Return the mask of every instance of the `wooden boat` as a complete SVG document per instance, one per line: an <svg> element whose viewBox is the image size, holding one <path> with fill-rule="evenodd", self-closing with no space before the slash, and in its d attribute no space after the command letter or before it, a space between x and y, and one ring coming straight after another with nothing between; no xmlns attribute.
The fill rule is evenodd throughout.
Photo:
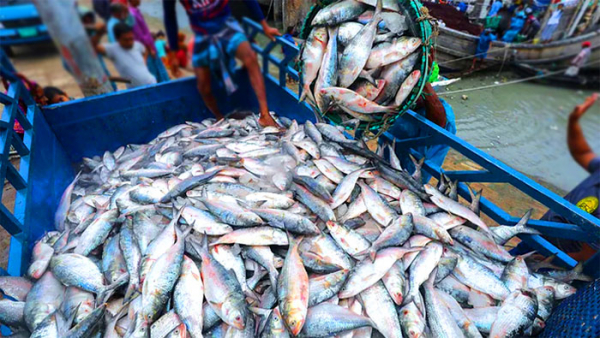
<svg viewBox="0 0 600 338"><path fill-rule="evenodd" d="M559 69L568 67L570 60L580 52L582 42L591 41L593 51L589 61L595 69L600 69L596 61L600 60L600 28L592 32L571 38L552 42L545 44L517 43L493 42L485 61L488 65L493 64L499 65L503 63L510 64L516 63L530 65L538 68L547 69L552 68ZM439 35L436 40L436 58L443 71L458 72L469 69L472 63L472 57L475 53L479 37L446 27L439 27Z"/></svg>
<svg viewBox="0 0 600 338"><path fill-rule="evenodd" d="M546 74L557 73L552 71L542 69L523 63L515 63L512 65L513 71L523 77L529 78L539 76L539 78L532 79L533 82L551 85L554 86L560 86L585 89L596 89L600 88L600 72L598 72L598 64L596 64L596 70L581 70L578 76L568 76L561 72L557 74L548 75Z"/></svg>

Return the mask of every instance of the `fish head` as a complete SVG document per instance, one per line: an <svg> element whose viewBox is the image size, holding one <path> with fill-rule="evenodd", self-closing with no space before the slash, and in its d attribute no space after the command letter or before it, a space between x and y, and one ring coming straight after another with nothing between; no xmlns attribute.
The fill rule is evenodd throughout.
<svg viewBox="0 0 600 338"><path fill-rule="evenodd" d="M235 301L232 297L228 297L228 298L223 304L221 309L222 313L226 319L227 324L231 325L239 330L244 330L245 326L247 314L245 310L245 304Z"/></svg>
<svg viewBox="0 0 600 338"><path fill-rule="evenodd" d="M568 297L576 293L577 289L574 287L566 283L558 282L556 282L558 283L554 286L556 299L563 299Z"/></svg>
<svg viewBox="0 0 600 338"><path fill-rule="evenodd" d="M299 334L303 327L305 322L305 312L299 308L295 307L291 307L288 311L283 311L288 313L285 319L286 325L291 333L295 336Z"/></svg>
<svg viewBox="0 0 600 338"><path fill-rule="evenodd" d="M273 333L277 333L282 334L286 332L287 332L287 330L283 321L280 313L278 307L275 307L273 310L270 326L272 334Z"/></svg>
<svg viewBox="0 0 600 338"><path fill-rule="evenodd" d="M421 40L420 38L412 37L410 38L408 38L407 41L406 40L408 46L412 49L416 48L421 45Z"/></svg>

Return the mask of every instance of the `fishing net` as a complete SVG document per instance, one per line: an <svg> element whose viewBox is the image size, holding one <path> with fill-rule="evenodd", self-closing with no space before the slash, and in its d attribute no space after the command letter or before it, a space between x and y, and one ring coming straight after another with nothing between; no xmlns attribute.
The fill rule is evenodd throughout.
<svg viewBox="0 0 600 338"><path fill-rule="evenodd" d="M344 128L357 130L366 135L371 134L371 138L376 138L392 126L396 119L412 107L420 95L430 76L433 45L436 30L435 19L429 15L428 9L416 0L397 0L400 7L400 14L404 15L407 19L408 29L404 35L409 36L419 37L423 42L420 48L420 56L413 70L420 70L421 76L411 92L395 113L386 115L381 119L374 122L361 122L357 127L353 126L344 126ZM306 40L312 29L311 22L319 10L328 5L338 0L320 0L311 9L304 20L300 34L300 38ZM335 125L342 125L343 121L342 116L334 111L324 114L313 107L321 117ZM302 73L300 77L302 80Z"/></svg>

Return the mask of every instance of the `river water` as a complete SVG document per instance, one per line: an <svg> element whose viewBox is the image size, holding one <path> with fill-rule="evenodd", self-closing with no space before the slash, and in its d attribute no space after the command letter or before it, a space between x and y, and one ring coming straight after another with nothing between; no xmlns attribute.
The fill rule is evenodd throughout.
<svg viewBox="0 0 600 338"><path fill-rule="evenodd" d="M468 142L527 175L536 177L562 190L569 191L587 176L587 172L578 166L570 156L566 142L566 128L569 114L575 105L581 103L593 91L582 91L529 83L521 83L496 88L457 94L443 97L453 106L457 121L457 134ZM581 123L588 141L593 149L600 154L600 104L596 103L582 119ZM476 74L449 86L446 90L450 91L483 86L516 78L509 71L497 76L495 72L488 74ZM158 0L145 0L140 7L152 26L162 26L162 3ZM179 26L189 32L189 24L184 11L178 1L177 14ZM468 96L467 101L460 98L464 94Z"/></svg>
<svg viewBox="0 0 600 338"><path fill-rule="evenodd" d="M457 135L510 166L530 176L534 176L565 191L572 189L588 175L571 157L566 142L566 130L569 114L577 104L581 103L593 91L583 91L530 83L519 83L496 88L441 96L452 105L456 116ZM593 150L600 155L600 104L596 103L580 121L586 137ZM452 91L483 86L515 78L509 73L503 73L497 78L495 72L490 74L480 74L469 77L449 86L445 91ZM467 99L463 100L462 95L467 95Z"/></svg>

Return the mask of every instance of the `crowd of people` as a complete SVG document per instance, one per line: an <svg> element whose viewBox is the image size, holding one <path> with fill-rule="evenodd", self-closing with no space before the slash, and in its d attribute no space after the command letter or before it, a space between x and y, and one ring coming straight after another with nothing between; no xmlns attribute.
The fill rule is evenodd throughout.
<svg viewBox="0 0 600 338"><path fill-rule="evenodd" d="M528 5L522 0L515 0L510 6L506 5L500 0L496 0L491 4L485 24L485 29L490 29L496 37L505 42L533 42L541 28L541 21L545 11L539 11L536 7ZM539 40L543 43L551 41L562 16L563 5L559 4L552 12L551 16L543 30Z"/></svg>
<svg viewBox="0 0 600 338"><path fill-rule="evenodd" d="M564 7L563 3L557 3L556 6L549 9L550 13L545 25L541 30L540 18L544 12L536 11L533 6L528 6L521 0L515 0L510 6L506 6L502 0L495 0L490 6L488 15L485 21L485 28L479 37L479 40L473 60L471 69L475 69L478 61L482 64L492 43L497 40L510 43L517 42L525 42L534 43L538 42L545 43L551 42L555 36L555 32L560 23ZM569 76L577 76L581 67L586 64L591 54L591 43L588 41L583 41L581 52L571 61L571 65L565 74Z"/></svg>

